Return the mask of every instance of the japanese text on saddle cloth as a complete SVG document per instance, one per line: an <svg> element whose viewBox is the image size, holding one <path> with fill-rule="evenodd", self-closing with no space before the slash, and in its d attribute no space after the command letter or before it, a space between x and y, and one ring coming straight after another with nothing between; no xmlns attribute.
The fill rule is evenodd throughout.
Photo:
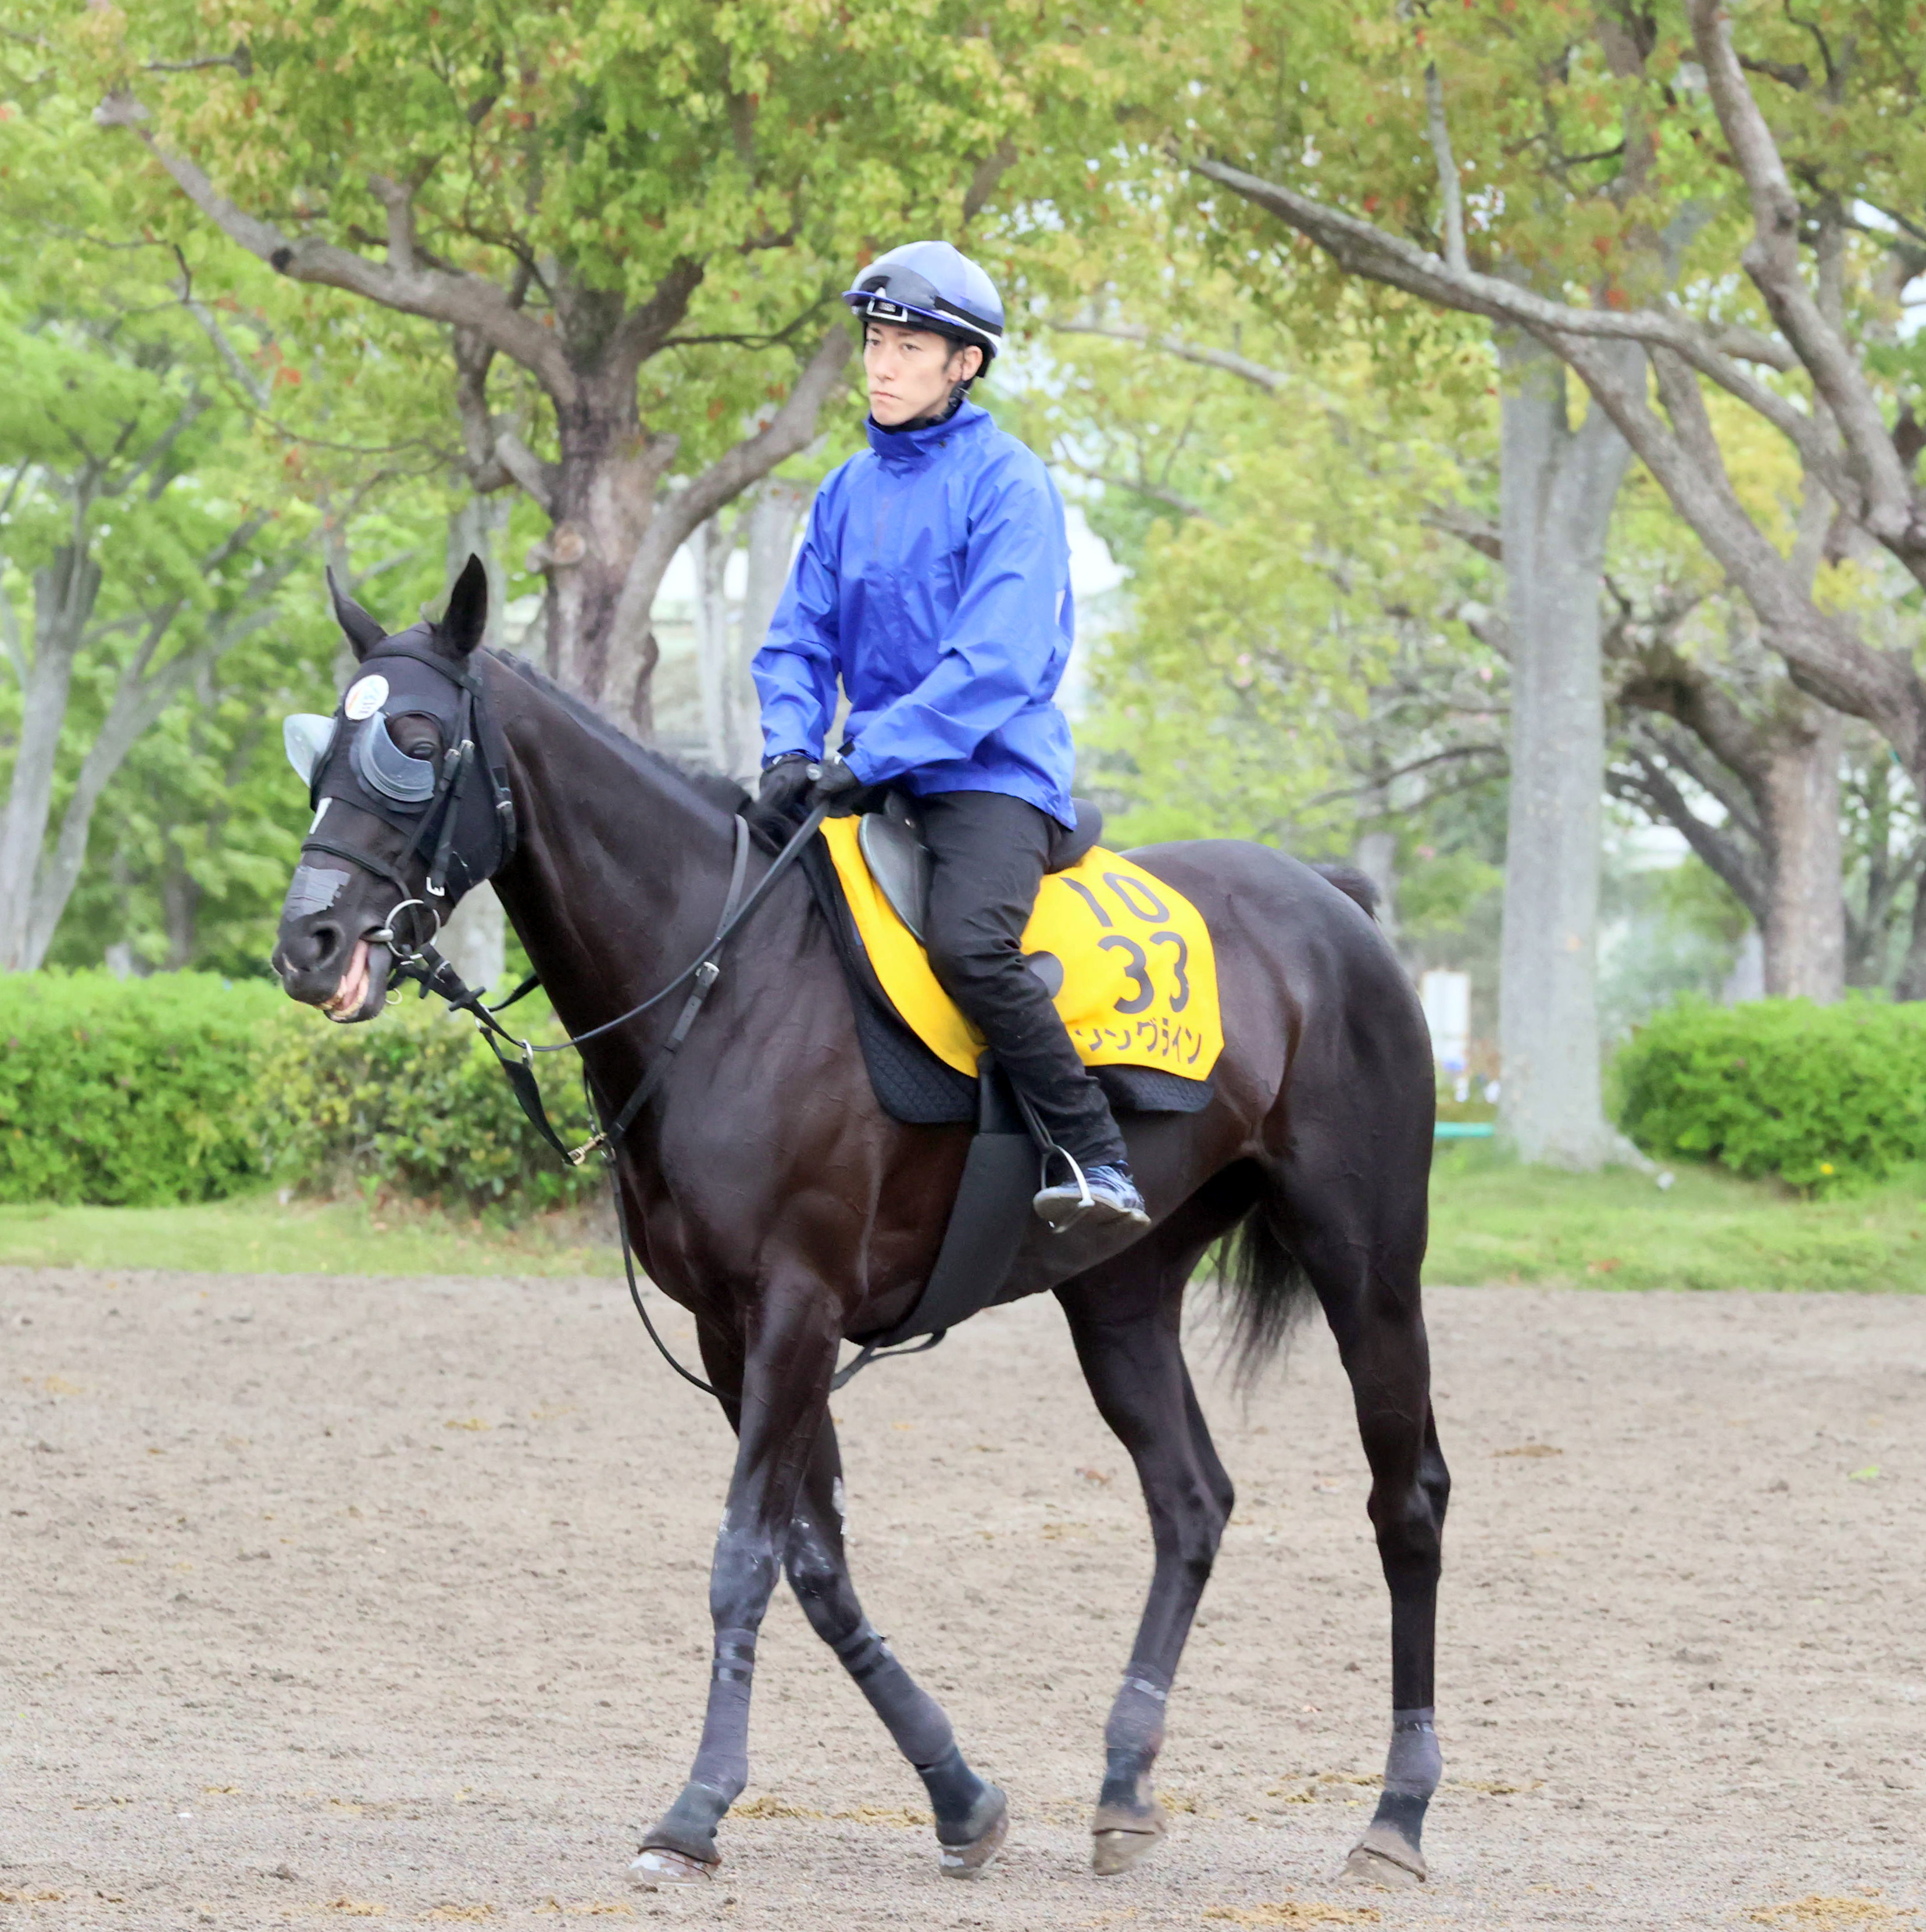
<svg viewBox="0 0 1926 1932"><path fill-rule="evenodd" d="M1197 1082L1208 1077L1223 1046L1215 956L1209 932L1200 913L1169 885L1127 860L1098 847L1068 870L1045 876L1023 940L1025 954L1052 953L1064 968L1063 983L1053 1000L1084 1064L1149 1066ZM858 821L854 817L829 820L822 828L858 934L882 987L906 1024L942 1060L959 1071L974 1076L984 1042L936 980L923 948L876 886L858 847Z"/></svg>

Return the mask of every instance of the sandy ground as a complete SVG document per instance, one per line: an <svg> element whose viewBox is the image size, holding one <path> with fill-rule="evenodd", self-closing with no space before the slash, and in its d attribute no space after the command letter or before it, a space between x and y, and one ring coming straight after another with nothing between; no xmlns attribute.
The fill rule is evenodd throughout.
<svg viewBox="0 0 1926 1932"><path fill-rule="evenodd" d="M1127 1463L1092 1412L1052 1303L993 1312L927 1358L874 1369L837 1399L849 1466L853 1556L871 1615L949 1708L968 1752L1012 1798L1009 1848L990 1877L968 1886L939 1876L915 1782L785 1594L771 1611L759 1679L751 1815L726 1827L723 1874L699 1894L638 1893L624 1879L636 1826L674 1794L693 1748L706 1672L706 1557L729 1460L720 1421L653 1357L618 1289L603 1282L339 1280L2 1270L0 1926L272 1926L364 1917L537 1927L574 1914L753 1928L987 1927L1926 1925L1926 1556L1917 1512L1926 1478L1926 1301L1902 1298L1445 1290L1431 1300L1444 1443L1454 1466L1438 1704L1448 1781L1431 1814L1432 1883L1411 1894L1346 1893L1327 1881L1366 1817L1384 1738L1387 1609L1363 1514L1363 1467L1330 1342L1312 1334L1246 1406L1215 1384L1207 1399L1241 1498L1173 1706L1162 1776L1176 1828L1158 1858L1121 1880L1092 1876L1086 1834L1105 1706L1128 1648L1146 1570L1145 1528Z"/></svg>

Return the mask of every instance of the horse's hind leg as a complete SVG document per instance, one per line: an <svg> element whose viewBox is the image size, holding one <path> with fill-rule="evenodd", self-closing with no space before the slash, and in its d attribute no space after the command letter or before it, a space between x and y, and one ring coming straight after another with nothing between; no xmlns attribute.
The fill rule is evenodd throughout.
<svg viewBox="0 0 1926 1932"><path fill-rule="evenodd" d="M1372 1480L1368 1506L1392 1603L1392 1734L1381 1798L1370 1826L1350 1855L1344 1875L1361 1882L1411 1885L1426 1876L1420 1843L1426 1812L1442 1771L1434 1722L1436 1601L1449 1481L1432 1411L1428 1345L1420 1300L1419 1272L1425 1244L1422 1160L1415 1188L1399 1184L1382 1166L1367 1179L1356 1166L1334 1162L1315 1180L1298 1166L1285 1174L1283 1221L1290 1245L1316 1287L1353 1388L1355 1409Z"/></svg>
<svg viewBox="0 0 1926 1932"><path fill-rule="evenodd" d="M1151 1520L1154 1572L1134 1645L1105 1730L1106 1770L1093 1822L1093 1866L1101 1875L1125 1871L1155 1846L1165 1831L1164 1814L1152 1795L1150 1771L1163 1742L1165 1703L1234 1498L1230 1481L1208 1438L1180 1352L1179 1326L1182 1288L1202 1242L1182 1247L1161 1228L1135 1249L1059 1289L1085 1377L1100 1412L1134 1462Z"/></svg>
<svg viewBox="0 0 1926 1932"><path fill-rule="evenodd" d="M988 1866L1008 1828L1005 1794L980 1778L964 1760L942 1707L916 1683L864 1615L849 1575L844 1547L842 1472L833 1423L825 1415L804 1481L785 1561L789 1581L813 1628L836 1654L923 1781L934 1811L941 1870L948 1875L969 1878Z"/></svg>

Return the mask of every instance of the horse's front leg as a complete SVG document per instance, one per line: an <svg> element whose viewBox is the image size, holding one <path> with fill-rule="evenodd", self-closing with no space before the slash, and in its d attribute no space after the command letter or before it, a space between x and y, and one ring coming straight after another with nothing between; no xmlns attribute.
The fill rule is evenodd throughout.
<svg viewBox="0 0 1926 1932"><path fill-rule="evenodd" d="M648 1834L631 1871L645 1882L692 1882L708 1876L719 1862L716 1828L748 1780L747 1726L757 1636L790 1539L792 1521L811 1454L827 1418L827 1401L840 1334L832 1298L817 1283L773 1288L751 1316L753 1329L742 1370L738 1454L711 1567L711 1605L714 1633L711 1679L704 1730L688 1781L673 1804Z"/></svg>
<svg viewBox="0 0 1926 1932"><path fill-rule="evenodd" d="M840 1459L833 1420L824 1416L792 1526L786 1562L789 1580L812 1626L838 1657L923 1781L933 1808L942 1871L956 1878L975 1876L988 1865L1006 1835L1008 1808L1003 1792L981 1778L964 1760L944 1710L914 1679L863 1613L846 1564Z"/></svg>

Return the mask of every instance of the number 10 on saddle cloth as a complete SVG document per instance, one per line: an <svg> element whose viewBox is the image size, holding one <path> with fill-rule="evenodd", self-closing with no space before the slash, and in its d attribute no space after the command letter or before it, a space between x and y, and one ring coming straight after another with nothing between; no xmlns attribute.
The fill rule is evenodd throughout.
<svg viewBox="0 0 1926 1932"><path fill-rule="evenodd" d="M1052 955L1063 971L1053 1000L1084 1064L1148 1066L1196 1082L1209 1075L1223 1046L1214 947L1202 915L1169 885L1118 854L1095 848L1071 868L1044 877L1023 940L1026 956ZM822 826L857 930L883 989L906 1024L940 1060L973 1076L985 1043L936 980L923 947L876 886L859 848L857 820L852 817L829 820Z"/></svg>

